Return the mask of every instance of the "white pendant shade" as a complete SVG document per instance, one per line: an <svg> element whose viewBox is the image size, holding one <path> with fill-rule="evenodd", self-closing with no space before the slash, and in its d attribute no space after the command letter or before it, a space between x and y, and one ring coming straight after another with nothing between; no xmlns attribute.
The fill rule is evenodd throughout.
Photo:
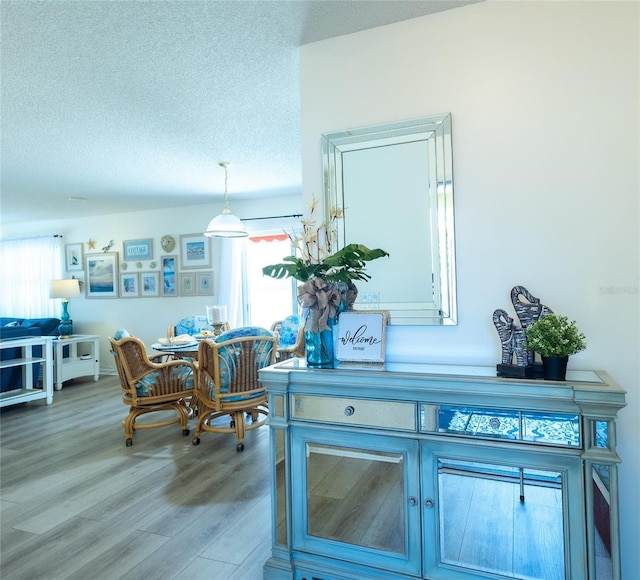
<svg viewBox="0 0 640 580"><path fill-rule="evenodd" d="M243 222L237 217L232 214L229 210L225 209L222 214L218 215L210 221L204 235L210 237L223 237L227 238L242 237L247 237L248 233L245 229Z"/></svg>
<svg viewBox="0 0 640 580"><path fill-rule="evenodd" d="M210 237L234 238L241 237L246 237L249 235L240 219L231 213L228 206L228 162L220 162L219 165L224 168L225 174L225 206L223 212L210 221L204 235Z"/></svg>

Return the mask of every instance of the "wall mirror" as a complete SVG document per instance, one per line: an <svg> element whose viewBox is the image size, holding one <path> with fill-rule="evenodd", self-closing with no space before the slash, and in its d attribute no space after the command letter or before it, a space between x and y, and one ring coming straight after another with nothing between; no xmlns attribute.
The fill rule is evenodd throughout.
<svg viewBox="0 0 640 580"><path fill-rule="evenodd" d="M343 211L344 220L337 220L336 231L332 232L338 249L349 243L360 243L372 248L381 248L389 252L390 257L376 260L366 266L372 280L357 284L359 292L354 309L389 310L391 325L457 325L451 120L451 114L442 114L399 122L322 134L322 149L325 196L325 213L336 207Z"/></svg>

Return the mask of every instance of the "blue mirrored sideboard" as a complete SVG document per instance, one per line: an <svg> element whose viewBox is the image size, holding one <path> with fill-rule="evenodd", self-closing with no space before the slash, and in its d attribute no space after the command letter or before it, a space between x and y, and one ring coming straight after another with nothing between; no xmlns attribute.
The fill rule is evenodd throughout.
<svg viewBox="0 0 640 580"><path fill-rule="evenodd" d="M307 369L304 360L293 359L260 371L269 392L272 481L272 555L263 568L266 580L440 579L506 578L600 580L620 578L617 480L616 415L625 404L625 392L603 371L569 371L565 382L497 378L495 368L394 363L378 368Z"/></svg>

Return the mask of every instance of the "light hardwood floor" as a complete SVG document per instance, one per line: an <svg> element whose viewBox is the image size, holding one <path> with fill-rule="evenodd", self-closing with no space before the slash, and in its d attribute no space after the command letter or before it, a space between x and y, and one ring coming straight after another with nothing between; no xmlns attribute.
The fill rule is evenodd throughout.
<svg viewBox="0 0 640 580"><path fill-rule="evenodd" d="M121 420L128 410L121 400L117 377L105 377L94 383L91 378L72 380L54 394L54 403L48 407L41 401L4 408L0 413L0 579L5 580L262 580L262 567L271 550L268 448L268 427L246 433L245 452L237 453L235 436L205 432L198 447L191 444L192 436L183 437L179 425L135 432L133 447L126 447ZM443 522L444 559L452 562L486 564L488 570L519 570L515 577L562 578L561 517L559 490L527 486L526 503L520 504L518 485L479 478L448 474L440 492L450 518ZM363 532L351 529L357 523L378 539L366 539L388 547L398 533L399 514L396 479L384 470L382 475L343 466L336 476L336 458L322 456L326 464L311 474L318 484L312 495L323 517L315 521L318 533L334 522L338 527L328 535L358 542ZM382 480L387 481L378 526L370 510L364 510L347 526L344 518L353 512L353 493ZM330 519L328 506L336 500L341 476L348 508L338 502ZM511 564L495 563L498 553L510 556ZM497 543L509 549L495 550Z"/></svg>
<svg viewBox="0 0 640 580"><path fill-rule="evenodd" d="M179 425L135 432L133 447L126 447L121 421L127 410L121 399L117 377L105 377L94 383L91 378L72 380L54 394L54 402L50 407L39 401L2 409L0 416L0 576L4 580L113 580L117 579L238 580L262 580L262 567L271 552L268 448L268 427L247 432L244 453L236 452L234 435L205 433L197 447L182 435Z"/></svg>

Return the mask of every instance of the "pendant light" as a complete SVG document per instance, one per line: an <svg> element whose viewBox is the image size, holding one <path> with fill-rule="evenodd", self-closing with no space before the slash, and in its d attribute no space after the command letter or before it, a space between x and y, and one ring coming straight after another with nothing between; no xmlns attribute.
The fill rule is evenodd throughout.
<svg viewBox="0 0 640 580"><path fill-rule="evenodd" d="M249 235L240 219L232 214L229 209L228 202L228 167L229 163L225 162L219 162L219 165L224 168L225 174L225 186L224 201L225 203L223 212L210 221L204 235L210 237L234 238L235 237L246 237Z"/></svg>

